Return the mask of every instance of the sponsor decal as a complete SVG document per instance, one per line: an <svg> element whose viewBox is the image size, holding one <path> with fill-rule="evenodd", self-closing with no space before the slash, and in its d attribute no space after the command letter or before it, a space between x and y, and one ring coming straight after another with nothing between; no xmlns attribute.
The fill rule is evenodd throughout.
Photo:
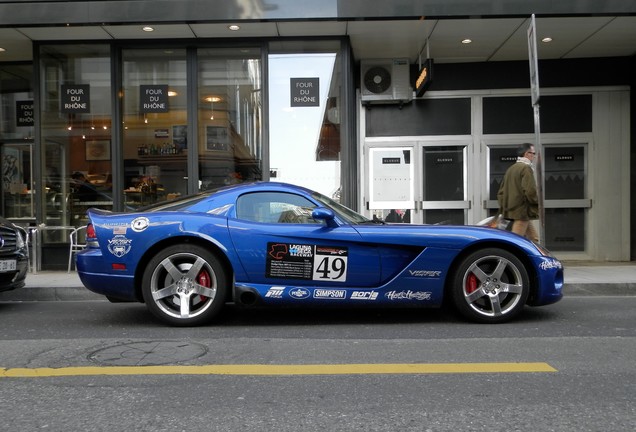
<svg viewBox="0 0 636 432"><path fill-rule="evenodd" d="M354 291L349 299L354 300L369 300L373 301L377 299L378 295L378 292L372 291Z"/></svg>
<svg viewBox="0 0 636 432"><path fill-rule="evenodd" d="M390 300L416 300L421 301L430 300L432 293L430 292L417 291L407 290L402 291L390 291L384 295Z"/></svg>
<svg viewBox="0 0 636 432"><path fill-rule="evenodd" d="M285 287L270 287L265 295L266 298L282 298L283 292L284 294Z"/></svg>
<svg viewBox="0 0 636 432"><path fill-rule="evenodd" d="M292 289L289 293L290 296L297 299L303 299L307 298L311 295L310 294L309 290L302 288L294 288L296 289Z"/></svg>
<svg viewBox="0 0 636 432"><path fill-rule="evenodd" d="M540 268L543 270L557 269L561 269L562 267L562 263L555 259L547 259L540 264Z"/></svg>
<svg viewBox="0 0 636 432"><path fill-rule="evenodd" d="M119 258L120 258L127 254L131 250L131 246L132 240L128 239L123 235L117 235L108 241L108 250L114 255Z"/></svg>
<svg viewBox="0 0 636 432"><path fill-rule="evenodd" d="M320 299L346 299L346 290L328 289L315 289L313 293L313 298Z"/></svg>
<svg viewBox="0 0 636 432"><path fill-rule="evenodd" d="M145 217L136 217L131 223L131 227L133 231L137 232L141 232L148 228L149 224L149 219Z"/></svg>
<svg viewBox="0 0 636 432"><path fill-rule="evenodd" d="M312 258L313 256L313 249L311 245L290 245L289 250L289 254L291 257Z"/></svg>
<svg viewBox="0 0 636 432"><path fill-rule="evenodd" d="M347 282L348 248L303 244L273 243L267 245L266 277L271 278L296 279L319 281L342 282Z"/></svg>
<svg viewBox="0 0 636 432"><path fill-rule="evenodd" d="M427 270L409 270L409 274L414 277L440 277L441 275L441 271Z"/></svg>
<svg viewBox="0 0 636 432"><path fill-rule="evenodd" d="M117 226L113 228L113 234L118 235L116 234L120 234L125 235L127 231L127 227L125 226Z"/></svg>

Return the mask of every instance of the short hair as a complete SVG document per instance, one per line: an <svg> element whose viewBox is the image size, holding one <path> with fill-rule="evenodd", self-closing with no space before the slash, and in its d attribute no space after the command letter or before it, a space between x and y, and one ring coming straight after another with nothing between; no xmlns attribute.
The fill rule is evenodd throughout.
<svg viewBox="0 0 636 432"><path fill-rule="evenodd" d="M534 145L535 144L527 143L522 143L517 149L517 156L522 157L524 156L526 152L531 151L531 150Z"/></svg>

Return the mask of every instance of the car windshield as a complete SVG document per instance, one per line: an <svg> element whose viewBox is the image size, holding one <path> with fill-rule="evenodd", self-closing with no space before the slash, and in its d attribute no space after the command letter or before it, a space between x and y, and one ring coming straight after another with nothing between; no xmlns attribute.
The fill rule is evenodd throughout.
<svg viewBox="0 0 636 432"><path fill-rule="evenodd" d="M311 197L325 206L332 209L336 213L338 217L350 224L360 224L371 223L372 221L354 211L331 199L317 192L314 192Z"/></svg>

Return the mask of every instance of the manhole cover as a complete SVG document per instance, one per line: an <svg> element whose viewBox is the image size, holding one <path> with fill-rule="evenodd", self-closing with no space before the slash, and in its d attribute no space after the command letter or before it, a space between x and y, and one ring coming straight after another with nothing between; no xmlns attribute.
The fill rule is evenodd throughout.
<svg viewBox="0 0 636 432"><path fill-rule="evenodd" d="M207 347L201 344L175 341L150 341L146 342L137 342L118 345L101 349L89 354L88 359L101 365L116 366L149 366L171 364L178 363L198 358L207 353Z"/></svg>

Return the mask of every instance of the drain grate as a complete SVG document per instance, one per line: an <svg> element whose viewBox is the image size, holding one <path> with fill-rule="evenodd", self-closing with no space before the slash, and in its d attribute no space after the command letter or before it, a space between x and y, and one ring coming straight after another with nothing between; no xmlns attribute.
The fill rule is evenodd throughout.
<svg viewBox="0 0 636 432"><path fill-rule="evenodd" d="M155 366L160 365L173 364L195 359L205 355L208 351L207 347L197 343L177 341L146 341L144 342L136 342L121 344L97 350L88 355L88 359L93 362L106 366Z"/></svg>

